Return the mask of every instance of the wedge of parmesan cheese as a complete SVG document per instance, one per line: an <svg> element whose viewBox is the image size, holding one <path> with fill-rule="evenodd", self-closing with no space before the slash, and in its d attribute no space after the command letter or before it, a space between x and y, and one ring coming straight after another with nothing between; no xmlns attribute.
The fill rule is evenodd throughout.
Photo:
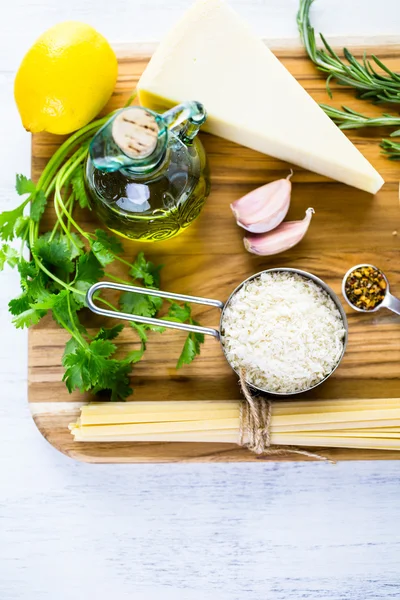
<svg viewBox="0 0 400 600"><path fill-rule="evenodd" d="M140 101L143 105L160 111L185 100L197 100L204 104L208 114L205 130L232 141L374 194L380 189L384 182L380 175L323 111L259 38L255 36L241 17L222 0L197 0L161 43L139 81L138 88Z"/></svg>

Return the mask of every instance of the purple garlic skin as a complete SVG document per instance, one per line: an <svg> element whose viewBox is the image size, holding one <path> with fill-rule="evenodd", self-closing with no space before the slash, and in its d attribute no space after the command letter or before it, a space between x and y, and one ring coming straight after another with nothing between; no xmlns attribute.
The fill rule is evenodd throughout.
<svg viewBox="0 0 400 600"><path fill-rule="evenodd" d="M277 180L255 189L231 204L231 208L239 226L253 233L264 233L272 230L279 226L287 214L290 205L291 195L291 184L290 179L292 173L285 179Z"/></svg>
<svg viewBox="0 0 400 600"><path fill-rule="evenodd" d="M291 248L301 241L308 229L312 216L315 212L313 208L308 208L305 215L304 219L299 221L284 222L272 231L264 234L247 235L244 239L244 245L247 251L254 254L262 256L268 256L277 254L285 251Z"/></svg>

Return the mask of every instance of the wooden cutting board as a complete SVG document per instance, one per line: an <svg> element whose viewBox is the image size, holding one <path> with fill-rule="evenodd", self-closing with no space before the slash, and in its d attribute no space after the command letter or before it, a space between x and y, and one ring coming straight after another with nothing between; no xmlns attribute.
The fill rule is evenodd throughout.
<svg viewBox="0 0 400 600"><path fill-rule="evenodd" d="M198 221L176 239L156 244L125 243L126 257L130 260L142 249L154 262L164 265L161 287L165 290L225 300L237 284L252 274L266 268L289 266L312 272L323 279L340 295L342 275L353 265L365 261L383 268L389 277L393 293L400 295L400 211L398 195L400 164L380 156L379 141L386 131L372 130L349 133L356 145L384 177L386 184L376 197L293 166L294 173L292 202L288 219L302 219L308 206L314 207L315 215L306 238L295 248L281 255L264 258L246 254L242 243L243 231L237 227L229 208L231 202L257 186L287 175L291 165L210 135L201 136L209 157L212 176L212 192ZM46 317L29 333L29 400L34 420L45 438L55 447L69 456L88 462L139 462L242 461L267 460L234 445L179 443L74 443L66 426L77 417L80 404L91 398L75 393L69 395L62 381L61 355L68 336L50 317ZM305 396L312 398L369 398L398 397L400 403L400 318L385 310L372 315L363 315L347 310L349 321L349 346L341 366L325 384ZM231 399L240 397L237 379L225 361L219 344L212 338L207 339L199 358L179 371L174 370L184 339L184 333L168 331L161 335L152 334L144 360L134 367L131 382L136 400ZM333 85L334 96L331 102L325 90L325 80L315 69L301 49L276 51L279 58L317 102L330 103L337 107L343 104L371 115L378 115L383 110L355 98L353 91ZM119 79L107 111L121 107L131 94L148 60L149 56L124 53L119 57ZM62 139L48 134L33 135L32 148L32 174L35 180ZM386 459L400 457L396 452L336 450L323 449L322 454L338 459ZM395 71L400 71L400 46L370 48ZM219 318L216 309L194 307L195 317L205 325L217 325ZM121 336L121 348L125 352L139 346L132 330L127 326ZM82 211L76 215L84 228L94 228L97 224L92 213ZM43 227L46 231L55 219L50 209L44 218ZM103 323L99 317L88 315L88 324L97 327ZM290 454L272 460L300 459Z"/></svg>

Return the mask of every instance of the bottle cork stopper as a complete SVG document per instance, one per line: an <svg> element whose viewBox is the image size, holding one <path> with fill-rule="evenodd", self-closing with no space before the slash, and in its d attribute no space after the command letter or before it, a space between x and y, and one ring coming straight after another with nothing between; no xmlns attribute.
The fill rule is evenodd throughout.
<svg viewBox="0 0 400 600"><path fill-rule="evenodd" d="M120 113L115 119L112 126L112 135L115 142L127 156L134 158L145 158L151 155L156 148L159 130L155 117L147 111L137 107L132 107Z"/></svg>

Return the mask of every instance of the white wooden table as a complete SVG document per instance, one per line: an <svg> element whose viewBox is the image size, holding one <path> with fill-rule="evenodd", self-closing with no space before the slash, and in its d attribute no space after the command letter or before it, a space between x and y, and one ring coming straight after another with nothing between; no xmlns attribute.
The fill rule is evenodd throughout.
<svg viewBox="0 0 400 600"><path fill-rule="evenodd" d="M344 463L334 467L323 464L291 464L96 466L75 463L54 451L35 430L26 401L26 333L12 329L7 312L7 301L18 292L17 277L9 271L0 278L0 317L1 323L0 372L1 390L0 413L0 600L108 600L168 600L241 599L296 600L300 598L364 600L398 598L400 593L400 462ZM15 71L26 49L43 30L59 20L76 19L90 22L112 41L153 41L160 38L190 0L17 0L3 1L0 28L0 120L1 131L0 210L13 207L17 197L13 191L15 172L29 173L29 136L22 129L13 103L12 87ZM377 35L399 40L400 12L398 0L317 0L313 10L315 24L329 37L366 38ZM232 4L251 21L260 36L296 43L296 0L232 0Z"/></svg>

